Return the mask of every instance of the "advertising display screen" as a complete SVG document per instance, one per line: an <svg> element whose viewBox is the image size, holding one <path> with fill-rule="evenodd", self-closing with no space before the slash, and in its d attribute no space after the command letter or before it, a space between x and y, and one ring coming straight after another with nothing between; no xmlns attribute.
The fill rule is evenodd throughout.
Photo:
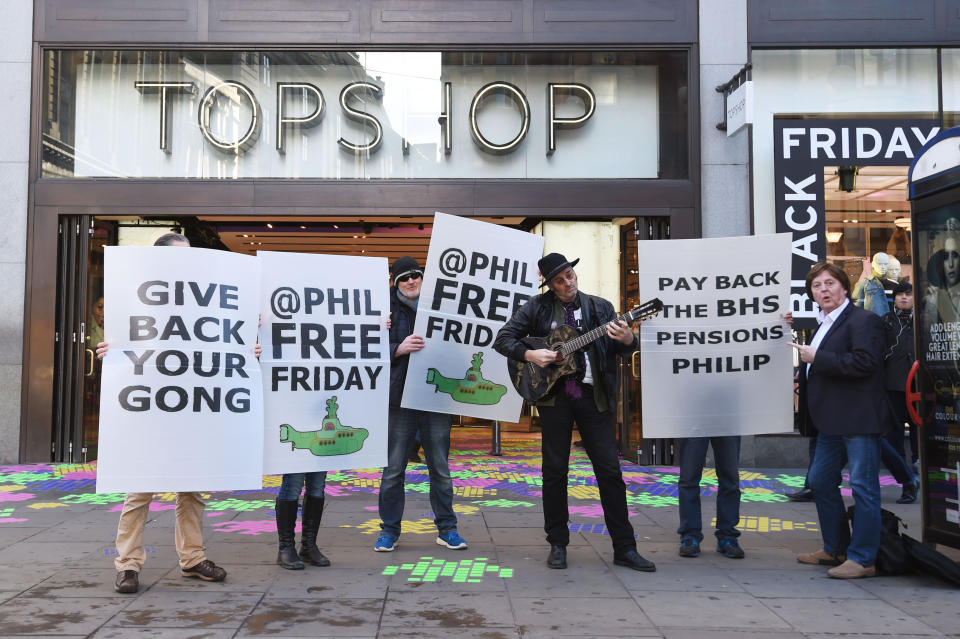
<svg viewBox="0 0 960 639"><path fill-rule="evenodd" d="M916 377L920 398L918 415L922 420L919 437L925 493L923 501L925 540L960 548L960 483L957 478L960 473L960 187L953 187L949 192L914 201L913 238L917 266L915 283L917 356L920 366ZM925 203L923 199L937 201Z"/></svg>

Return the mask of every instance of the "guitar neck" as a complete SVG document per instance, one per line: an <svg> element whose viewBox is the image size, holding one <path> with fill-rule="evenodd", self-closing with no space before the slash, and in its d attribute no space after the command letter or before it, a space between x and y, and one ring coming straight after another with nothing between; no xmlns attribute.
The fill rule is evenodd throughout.
<svg viewBox="0 0 960 639"><path fill-rule="evenodd" d="M586 347L598 339L606 335L606 322L605 324L589 331L570 341L565 343L560 347L559 351L562 356L566 357L573 353ZM628 322L633 319L631 311L617 317L614 321L624 321Z"/></svg>

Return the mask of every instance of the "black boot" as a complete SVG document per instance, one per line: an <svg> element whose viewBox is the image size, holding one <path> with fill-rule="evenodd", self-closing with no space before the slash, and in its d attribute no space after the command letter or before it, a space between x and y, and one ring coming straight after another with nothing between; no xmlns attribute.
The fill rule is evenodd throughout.
<svg viewBox="0 0 960 639"><path fill-rule="evenodd" d="M301 546L299 556L306 562L316 566L326 567L331 565L330 561L317 547L316 542L324 505L324 498L316 498L305 495L303 504Z"/></svg>
<svg viewBox="0 0 960 639"><path fill-rule="evenodd" d="M275 503L276 519L279 542L279 549L276 563L286 569L293 570L304 570L304 565L297 555L295 543L295 525L297 516L298 500L281 500L277 499Z"/></svg>

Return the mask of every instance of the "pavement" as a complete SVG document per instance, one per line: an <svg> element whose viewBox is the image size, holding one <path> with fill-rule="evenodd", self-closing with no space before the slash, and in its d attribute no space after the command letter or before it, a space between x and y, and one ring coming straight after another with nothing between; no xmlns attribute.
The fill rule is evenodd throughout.
<svg viewBox="0 0 960 639"><path fill-rule="evenodd" d="M114 593L113 540L123 494L94 494L95 464L0 466L0 636L127 638L344 637L477 639L584 637L748 638L767 639L960 636L960 594L932 577L917 575L844 581L828 579L823 568L797 564L795 554L821 547L814 504L790 504L782 495L802 484L804 469L742 469L742 538L746 559L732 561L715 552L709 529L700 558L678 557L676 468L622 465L640 553L658 564L655 574L615 567L592 472L583 451L574 448L570 476L571 538L567 571L549 570L544 563L549 549L543 538L538 441L504 441L502 458L488 455L489 444L456 435L451 461L460 531L471 545L457 552L436 545L425 465L408 467L404 530L395 553L375 553L372 549L378 533L377 496L380 475L377 469L330 473L319 545L334 565L289 572L275 565L276 541L273 505L280 478L265 476L263 490L208 493L205 529L208 556L230 573L223 584L181 578L173 546L174 494L157 494L146 531L147 558L138 595ZM907 520L910 535L920 537L920 504L896 505L901 488L883 476L883 505ZM709 524L714 516L716 479L709 469L702 484L704 521Z"/></svg>

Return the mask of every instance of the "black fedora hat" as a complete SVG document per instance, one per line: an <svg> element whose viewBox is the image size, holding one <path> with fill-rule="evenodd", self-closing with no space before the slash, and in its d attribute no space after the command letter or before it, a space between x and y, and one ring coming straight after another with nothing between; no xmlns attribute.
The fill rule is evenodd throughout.
<svg viewBox="0 0 960 639"><path fill-rule="evenodd" d="M579 257L570 263L563 254L555 253L551 253L539 259L538 264L539 271L545 280L540 284L540 288L544 286L554 277L569 267L574 267L580 261Z"/></svg>

